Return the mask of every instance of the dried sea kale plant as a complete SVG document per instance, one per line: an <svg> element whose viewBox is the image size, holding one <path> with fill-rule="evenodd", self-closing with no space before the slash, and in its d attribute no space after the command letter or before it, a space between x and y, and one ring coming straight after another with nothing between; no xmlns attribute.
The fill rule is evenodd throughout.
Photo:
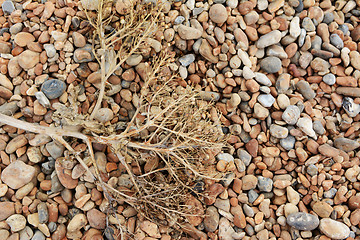
<svg viewBox="0 0 360 240"><path fill-rule="evenodd" d="M88 20L93 29L93 53L100 66L99 70L100 82L96 85L98 89L96 104L89 108L88 114L79 114L79 104L76 100L79 89L72 85L68 87L69 97L68 105L57 105L54 115L54 126L45 127L0 114L0 123L10 125L31 132L47 135L65 146L69 153L75 157L102 190L111 211L120 202L125 202L138 210L144 217L165 225L180 227L190 218L198 214L196 207L189 207L185 202L199 192L195 192L197 181L215 176L215 169L209 157L224 146L225 140L220 127L219 115L211 103L201 100L192 87L179 87L179 80L169 67L174 61L174 54L164 45L159 52L152 54L150 43L156 32L161 31L164 26L157 26L162 17L161 4L141 4L136 1L118 1L123 12L120 16L112 14L113 1L104 0L99 3L97 12L86 12ZM103 101L113 104L111 94L116 86L109 84L108 79L130 59L141 55L148 56L140 64L142 68L140 87L139 91L133 95L132 103L136 109L129 122L101 123L93 119L101 107ZM104 181L96 161L93 147L94 143L106 144L118 158L132 183L130 187L114 186ZM87 145L87 151L81 154L77 153L68 142L75 140L81 141ZM118 233L122 235L124 227L118 226ZM116 216L115 211L107 212Z"/></svg>

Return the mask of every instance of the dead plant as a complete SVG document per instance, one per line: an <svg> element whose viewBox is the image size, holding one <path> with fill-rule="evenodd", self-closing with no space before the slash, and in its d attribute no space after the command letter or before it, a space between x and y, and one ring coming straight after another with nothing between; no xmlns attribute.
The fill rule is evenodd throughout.
<svg viewBox="0 0 360 240"><path fill-rule="evenodd" d="M145 73L142 77L141 88L133 100L136 110L131 119L122 130L118 124L102 124L93 119L104 100L112 105L112 99L107 94L106 89L112 87L107 81L125 62L131 55L140 54L148 47L147 41L157 31L161 30L157 24L161 19L161 5L146 5L133 1L127 1L127 9L120 19L109 13L108 8L112 6L112 0L102 0L99 5L96 18L87 17L93 28L93 46L94 54L100 65L101 79L97 101L89 115L78 114L78 104L76 99L79 89L71 84L68 88L69 100L67 105L56 104L53 126L47 127L25 122L0 113L0 123L5 124L31 132L47 135L64 145L71 154L77 159L93 178L95 183L103 190L110 210L119 201L124 201L135 208L148 219L176 227L181 227L186 221L186 217L193 216L194 210L187 207L186 198L189 194L198 194L193 185L200 179L214 177L216 173L204 157L216 149L221 149L224 145L225 139L221 131L219 118L214 109L210 103L197 98L197 93L190 87L184 88L177 85L178 79L169 68L169 64L174 61L171 52L165 46L158 54L147 59ZM113 186L103 181L94 156L93 143L107 144L118 158L131 180L132 186L127 188L118 186ZM87 152L82 155L76 152L68 142L75 138L87 144ZM119 225L119 230L122 234L125 229ZM113 19L118 19L115 24Z"/></svg>

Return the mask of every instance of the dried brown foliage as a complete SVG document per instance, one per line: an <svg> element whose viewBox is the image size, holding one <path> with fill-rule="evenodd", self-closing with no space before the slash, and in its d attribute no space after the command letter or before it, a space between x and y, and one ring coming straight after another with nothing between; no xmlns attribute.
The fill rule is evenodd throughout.
<svg viewBox="0 0 360 240"><path fill-rule="evenodd" d="M101 101L108 101L111 105L113 100L106 94L113 87L106 80L133 54L140 53L148 48L146 40L160 28L156 24L161 17L161 5L143 5L133 2L114 29L108 27L114 25L113 18L118 19L110 13L112 1L105 0L100 3L96 18L91 18L88 12L90 24L94 27L93 44L94 54L100 65L101 77L101 83L99 87L98 100L90 115L82 115L77 113L78 105L76 99L79 89L73 86L69 86L69 105L58 105L54 117L55 125L51 127L45 127L25 122L0 114L0 122L35 133L46 134L64 145L94 178L95 183L103 189L105 196L109 203L109 209L116 205L116 201L124 201L134 207L147 218L160 223L172 226L179 226L186 221L186 217L194 215L194 210L187 206L186 201L189 194L198 194L193 188L196 181L206 178L213 178L215 172L205 157L215 149L221 149L224 145L225 139L221 131L218 113L211 104L198 98L196 92L190 87L184 88L177 85L178 80L168 66L173 60L172 55L165 46L162 51L155 56L149 56L148 62L152 62L147 67L140 90L133 100L136 110L131 120L122 128L120 123L110 124L105 125L93 120L94 114L101 105ZM103 182L94 155L92 143L99 143L108 145L117 156L124 167L132 182L132 188L115 187ZM77 153L68 142L75 138L87 144L87 151L82 155ZM108 28L112 30L110 34L106 34ZM63 127L57 126L61 122ZM122 227L118 226L121 233Z"/></svg>

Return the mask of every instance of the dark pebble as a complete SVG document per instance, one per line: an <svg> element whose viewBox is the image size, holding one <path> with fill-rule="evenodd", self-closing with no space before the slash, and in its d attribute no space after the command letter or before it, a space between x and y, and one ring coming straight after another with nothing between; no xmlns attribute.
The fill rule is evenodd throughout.
<svg viewBox="0 0 360 240"><path fill-rule="evenodd" d="M41 87L41 91L45 94L48 99L55 99L59 97L64 93L66 88L66 84L62 81L55 79L51 79L44 82Z"/></svg>
<svg viewBox="0 0 360 240"><path fill-rule="evenodd" d="M288 224L296 229L300 230L309 231L313 230L317 228L319 224L319 220L317 216L310 214L302 212L296 212L298 213L293 213L288 216L287 218L287 222Z"/></svg>

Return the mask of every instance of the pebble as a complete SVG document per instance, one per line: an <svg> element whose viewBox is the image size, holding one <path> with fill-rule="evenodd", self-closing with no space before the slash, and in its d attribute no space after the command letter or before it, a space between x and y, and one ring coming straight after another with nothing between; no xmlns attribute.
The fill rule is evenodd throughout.
<svg viewBox="0 0 360 240"><path fill-rule="evenodd" d="M221 217L219 221L219 230L218 234L220 239L227 240L232 240L235 239L231 236L235 233L235 231L231 226L230 221L223 217Z"/></svg>
<svg viewBox="0 0 360 240"><path fill-rule="evenodd" d="M178 33L181 39L186 40L199 39L202 35L202 31L193 27L186 26L184 25L180 25L178 29Z"/></svg>
<svg viewBox="0 0 360 240"><path fill-rule="evenodd" d="M195 61L195 55L193 54L186 54L188 55L184 55L184 56L179 58L179 61L182 66L187 67L192 63Z"/></svg>
<svg viewBox="0 0 360 240"><path fill-rule="evenodd" d="M35 67L36 64L39 63L40 59L40 54L36 52L30 50L26 50L20 54L17 59L17 61L20 67L26 70L28 70L34 67Z"/></svg>
<svg viewBox="0 0 360 240"><path fill-rule="evenodd" d="M224 5L222 4L215 4L211 6L209 10L209 16L212 22L219 24L222 24L227 20L228 16L227 11Z"/></svg>
<svg viewBox="0 0 360 240"><path fill-rule="evenodd" d="M100 108L96 114L95 114L94 118L98 121L102 123L105 123L111 120L112 118L113 120L114 115L112 110L108 108Z"/></svg>
<svg viewBox="0 0 360 240"><path fill-rule="evenodd" d="M207 232L213 232L217 230L219 223L220 216L219 215L217 208L213 206L211 206L206 209L206 214L204 220L204 226Z"/></svg>
<svg viewBox="0 0 360 240"><path fill-rule="evenodd" d="M290 125L295 125L300 117L300 110L297 106L293 105L289 105L285 110L282 115L282 119L287 123Z"/></svg>
<svg viewBox="0 0 360 240"><path fill-rule="evenodd" d="M344 47L344 43L343 41L338 34L334 33L330 35L330 43L336 47L336 48L341 49Z"/></svg>
<svg viewBox="0 0 360 240"><path fill-rule="evenodd" d="M70 221L67 226L67 230L70 232L74 232L78 231L82 228L86 226L87 222L87 219L85 215L80 213L78 214L76 214Z"/></svg>
<svg viewBox="0 0 360 240"><path fill-rule="evenodd" d="M48 57L49 58L51 58L55 56L56 52L56 50L53 44L44 44L43 46L45 50Z"/></svg>
<svg viewBox="0 0 360 240"><path fill-rule="evenodd" d="M14 3L10 0L5 0L2 4L1 6L4 13L8 15L12 13L15 9Z"/></svg>
<svg viewBox="0 0 360 240"><path fill-rule="evenodd" d="M81 63L90 62L94 60L94 56L92 52L92 48L91 45L88 44L81 48L77 48L74 52L74 61L77 63ZM59 41L63 40L61 39L57 40ZM52 33L54 33L53 31Z"/></svg>
<svg viewBox="0 0 360 240"><path fill-rule="evenodd" d="M274 104L275 100L275 98L270 94L262 94L258 96L258 100L262 105L262 106L266 107L270 107Z"/></svg>
<svg viewBox="0 0 360 240"><path fill-rule="evenodd" d="M304 117L299 119L296 125L307 135L313 138L316 138L316 134L314 130L313 129L313 125L311 119L307 118L308 117Z"/></svg>
<svg viewBox="0 0 360 240"><path fill-rule="evenodd" d="M149 221L142 221L140 225L140 229L150 236L151 237L156 238L160 238L161 236L157 225L156 224Z"/></svg>
<svg viewBox="0 0 360 240"><path fill-rule="evenodd" d="M14 202L0 202L0 221L2 221L6 219L15 213L15 206Z"/></svg>
<svg viewBox="0 0 360 240"><path fill-rule="evenodd" d="M271 86L272 84L270 80L265 74L257 72L255 72L255 80L259 83L265 86Z"/></svg>
<svg viewBox="0 0 360 240"><path fill-rule="evenodd" d="M324 75L322 80L327 84L331 86L335 84L336 82L336 78L334 74L330 73L325 75Z"/></svg>
<svg viewBox="0 0 360 240"><path fill-rule="evenodd" d="M35 37L30 33L24 32L20 32L15 35L14 41L18 46L23 47L27 46L30 43L35 41Z"/></svg>
<svg viewBox="0 0 360 240"><path fill-rule="evenodd" d="M44 82L41 87L41 90L49 100L58 98L64 93L66 89L66 85L63 81L56 79L51 79Z"/></svg>
<svg viewBox="0 0 360 240"><path fill-rule="evenodd" d="M106 215L98 210L96 209L91 209L91 210L87 212L87 218L91 227L98 229L105 229L106 225Z"/></svg>
<svg viewBox="0 0 360 240"><path fill-rule="evenodd" d="M348 237L350 233L350 228L343 223L342 223L329 218L324 218L320 220L319 230L323 233L328 237L332 239L344 239Z"/></svg>
<svg viewBox="0 0 360 240"><path fill-rule="evenodd" d="M271 136L282 139L287 137L288 135L288 129L275 124L272 124L270 127L270 132Z"/></svg>
<svg viewBox="0 0 360 240"><path fill-rule="evenodd" d="M319 226L319 220L317 216L308 213L300 212L296 212L287 216L287 222L290 226L295 228L296 229L304 231L311 231L315 229Z"/></svg>
<svg viewBox="0 0 360 240"><path fill-rule="evenodd" d="M304 97L305 99L309 100L313 99L316 95L316 93L311 88L309 83L303 80L300 80L296 85L297 88Z"/></svg>
<svg viewBox="0 0 360 240"><path fill-rule="evenodd" d="M31 166L26 164L20 160L16 160L8 165L2 172L1 176L1 180L11 188L14 189L18 189L22 187L31 181L35 175L35 168Z"/></svg>
<svg viewBox="0 0 360 240"><path fill-rule="evenodd" d="M296 140L295 137L294 137L290 135L289 134L286 138L280 139L280 145L285 149L289 151L290 150L294 148Z"/></svg>
<svg viewBox="0 0 360 240"><path fill-rule="evenodd" d="M13 214L15 215L12 215L6 219L6 223L10 226L12 232L18 232L25 228L26 224L26 219L23 215L17 214Z"/></svg>
<svg viewBox="0 0 360 240"><path fill-rule="evenodd" d="M242 186L242 190L248 190L255 189L258 182L258 178L256 176L252 175L245 175L242 179L243 184Z"/></svg>
<svg viewBox="0 0 360 240"><path fill-rule="evenodd" d="M335 139L334 144L335 147L346 152L349 152L354 150L360 147L360 143L354 140L348 139L349 138L344 138L340 137L340 138Z"/></svg>
<svg viewBox="0 0 360 240"><path fill-rule="evenodd" d="M278 30L274 30L260 37L258 41L256 42L256 46L259 48L265 48L272 45L279 43L281 39L281 32Z"/></svg>
<svg viewBox="0 0 360 240"><path fill-rule="evenodd" d="M45 235L40 231L39 230L35 231L35 232L32 238L30 239L33 240L44 240L46 239Z"/></svg>
<svg viewBox="0 0 360 240"><path fill-rule="evenodd" d="M275 57L267 57L262 60L261 59L260 65L261 69L268 73L275 73L279 71L282 67L281 60L279 58Z"/></svg>
<svg viewBox="0 0 360 240"><path fill-rule="evenodd" d="M272 179L260 176L258 176L258 181L257 185L258 189L262 192L271 192L273 188L273 181Z"/></svg>

